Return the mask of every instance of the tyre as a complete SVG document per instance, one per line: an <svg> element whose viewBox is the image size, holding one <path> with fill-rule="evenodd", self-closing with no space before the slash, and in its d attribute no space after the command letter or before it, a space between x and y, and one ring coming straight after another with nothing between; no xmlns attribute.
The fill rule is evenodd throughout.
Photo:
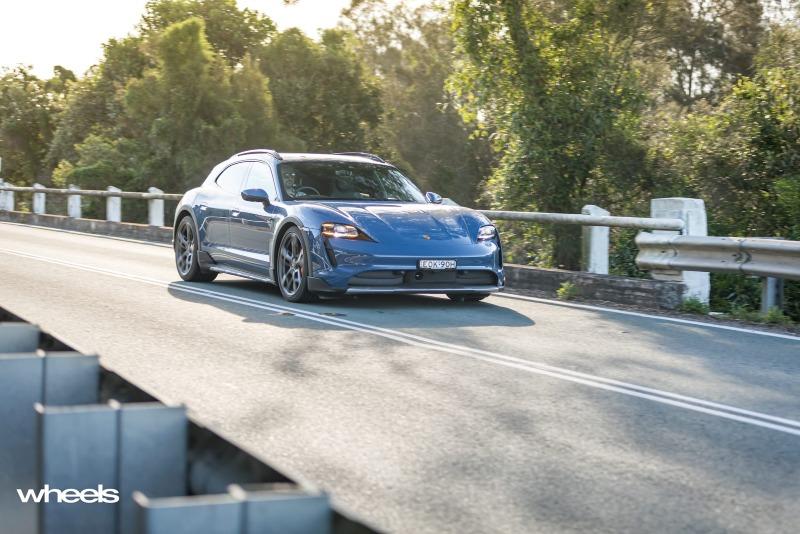
<svg viewBox="0 0 800 534"><path fill-rule="evenodd" d="M174 240L175 260L177 269L180 276L183 280L189 281L206 282L214 280L217 276L217 272L205 271L201 269L198 260L198 233L192 217L187 215L180 219Z"/></svg>
<svg viewBox="0 0 800 534"><path fill-rule="evenodd" d="M475 302L480 301L484 299L490 295L489 293L467 293L461 294L451 293L446 295L449 299L455 302Z"/></svg>
<svg viewBox="0 0 800 534"><path fill-rule="evenodd" d="M276 274L278 286L284 299L291 302L308 302L316 299L315 295L308 290L308 276L310 263L301 232L297 227L290 227L283 236L278 249Z"/></svg>

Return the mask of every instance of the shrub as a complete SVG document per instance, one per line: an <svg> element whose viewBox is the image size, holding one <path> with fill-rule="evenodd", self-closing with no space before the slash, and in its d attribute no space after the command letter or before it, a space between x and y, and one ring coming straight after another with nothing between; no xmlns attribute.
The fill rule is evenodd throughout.
<svg viewBox="0 0 800 534"><path fill-rule="evenodd" d="M697 297L691 297L684 300L680 305L679 310L683 312L690 313L706 315L709 313L709 306Z"/></svg>
<svg viewBox="0 0 800 534"><path fill-rule="evenodd" d="M731 307L729 315L731 318L739 320L755 322L759 322L762 316L756 311L744 305L735 305Z"/></svg>
<svg viewBox="0 0 800 534"><path fill-rule="evenodd" d="M787 326L793 323L792 319L785 314L780 308L776 307L771 307L767 313L762 315L761 319L766 323Z"/></svg>
<svg viewBox="0 0 800 534"><path fill-rule="evenodd" d="M579 296L579 292L577 286L573 283L568 281L561 284L557 291L557 298L560 300L571 300Z"/></svg>

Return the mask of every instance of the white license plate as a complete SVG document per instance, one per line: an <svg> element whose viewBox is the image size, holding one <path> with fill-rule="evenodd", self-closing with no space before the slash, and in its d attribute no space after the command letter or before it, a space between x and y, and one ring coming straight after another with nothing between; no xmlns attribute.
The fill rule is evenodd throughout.
<svg viewBox="0 0 800 534"><path fill-rule="evenodd" d="M428 270L451 270L456 269L456 260L448 259L423 259L418 261L418 268Z"/></svg>

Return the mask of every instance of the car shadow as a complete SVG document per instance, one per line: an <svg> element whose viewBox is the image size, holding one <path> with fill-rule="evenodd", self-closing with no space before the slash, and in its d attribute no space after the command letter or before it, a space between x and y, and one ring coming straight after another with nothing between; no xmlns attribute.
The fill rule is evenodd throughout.
<svg viewBox="0 0 800 534"><path fill-rule="evenodd" d="M313 303L291 303L284 300L276 287L255 281L222 279L211 283L197 283L178 281L169 284L168 290L171 295L179 299L212 306L243 317L247 321L268 323L290 328L331 328L324 323L286 321L286 317L293 317L296 312L310 312L330 317L362 322L375 326L438 328L451 328L485 326L526 327L535 325L535 321L523 314L505 307L486 302L456 303L440 296L424 295L364 295L335 298L325 298ZM266 308L253 307L236 301L237 297L247 299L254 304L263 304ZM214 295L204 296L202 291L212 291Z"/></svg>

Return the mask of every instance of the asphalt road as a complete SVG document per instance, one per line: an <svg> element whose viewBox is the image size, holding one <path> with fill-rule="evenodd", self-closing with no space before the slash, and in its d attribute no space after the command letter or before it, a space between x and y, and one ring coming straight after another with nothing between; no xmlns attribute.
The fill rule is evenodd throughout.
<svg viewBox="0 0 800 534"><path fill-rule="evenodd" d="M718 328L498 295L476 304L454 304L441 297L365 297L302 305L287 305L273 287L226 277L205 285L181 282L174 269L171 249L161 246L0 223L0 305L33 320L82 349L99 353L103 363L168 402L185 402L194 415L278 467L297 474L331 492L338 503L380 527L397 532L797 532L800 513L800 339Z"/></svg>

